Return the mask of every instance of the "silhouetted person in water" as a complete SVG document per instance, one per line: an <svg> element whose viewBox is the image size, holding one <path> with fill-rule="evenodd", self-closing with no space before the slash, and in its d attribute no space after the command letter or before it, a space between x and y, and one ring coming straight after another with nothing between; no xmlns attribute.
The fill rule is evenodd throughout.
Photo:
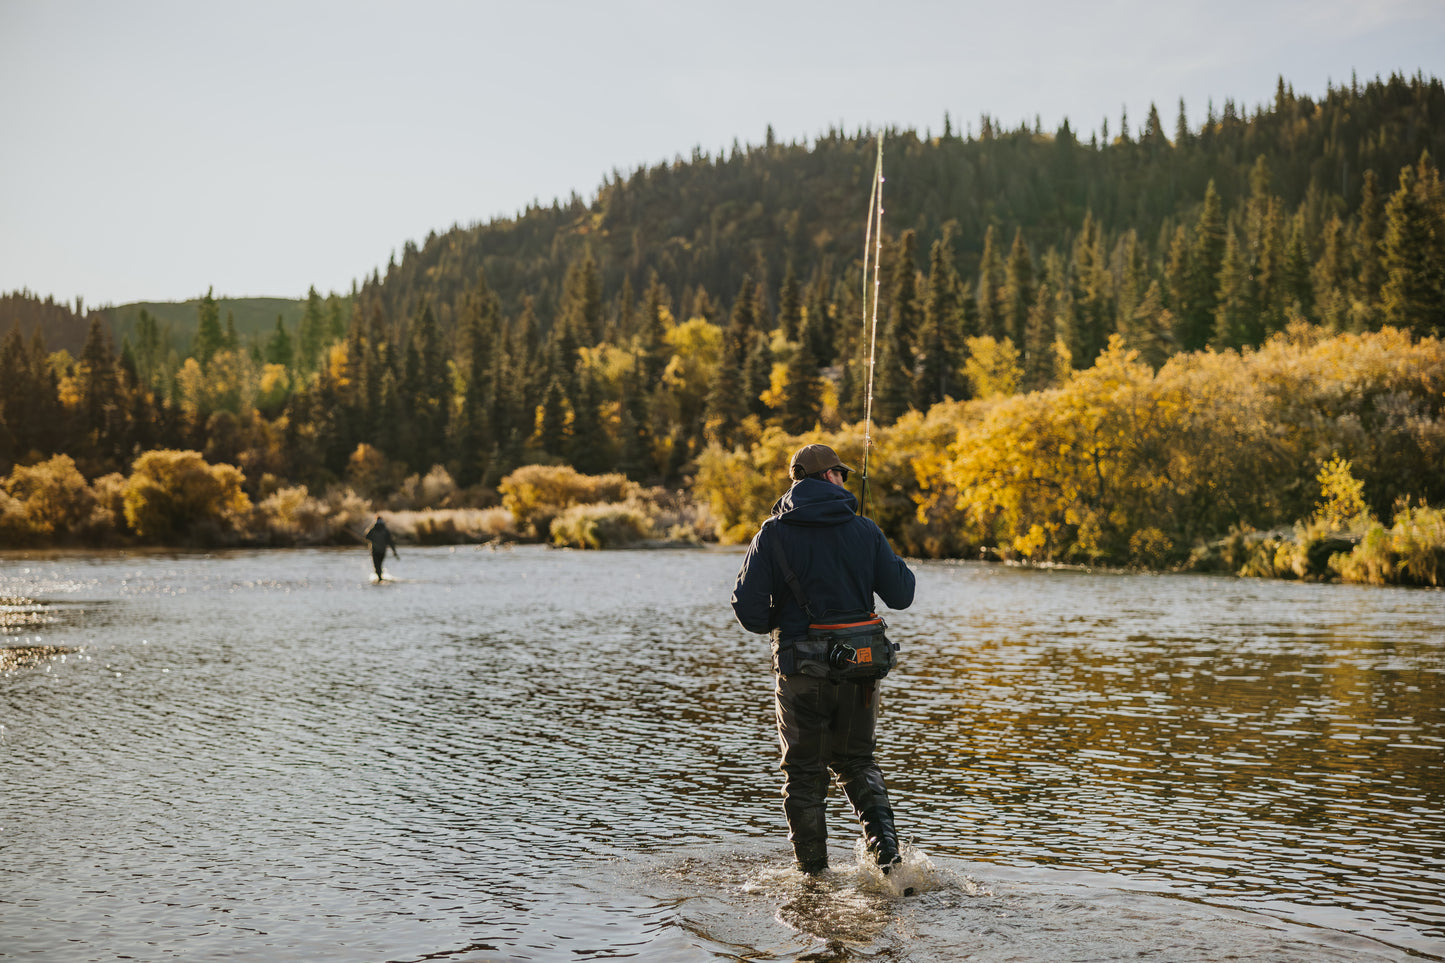
<svg viewBox="0 0 1445 963"><path fill-rule="evenodd" d="M363 536L371 543L371 554L377 580L383 580L383 564L388 546L394 557L399 558L396 549L396 542L381 516L377 515L373 524Z"/></svg>

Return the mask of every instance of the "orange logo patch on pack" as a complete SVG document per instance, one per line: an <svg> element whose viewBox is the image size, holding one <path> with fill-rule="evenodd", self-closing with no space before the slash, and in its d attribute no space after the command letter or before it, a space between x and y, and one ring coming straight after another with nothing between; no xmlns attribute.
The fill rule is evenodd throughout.
<svg viewBox="0 0 1445 963"><path fill-rule="evenodd" d="M870 663L872 660L872 652L871 648L863 648L855 652L854 660L855 664Z"/></svg>

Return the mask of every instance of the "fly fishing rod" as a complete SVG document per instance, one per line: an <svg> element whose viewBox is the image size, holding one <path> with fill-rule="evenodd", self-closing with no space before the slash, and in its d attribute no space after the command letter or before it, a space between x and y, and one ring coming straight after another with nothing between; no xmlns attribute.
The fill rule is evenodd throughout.
<svg viewBox="0 0 1445 963"><path fill-rule="evenodd" d="M871 411L873 399L877 319L881 277L880 273L882 237L883 134L880 130L877 139L877 159L871 187L865 236L863 275L863 313L864 335L869 344L865 397L865 446L861 479L860 514L866 516L868 511L869 479L868 465L871 448ZM871 309L870 317L869 282L868 274L870 262L873 270Z"/></svg>

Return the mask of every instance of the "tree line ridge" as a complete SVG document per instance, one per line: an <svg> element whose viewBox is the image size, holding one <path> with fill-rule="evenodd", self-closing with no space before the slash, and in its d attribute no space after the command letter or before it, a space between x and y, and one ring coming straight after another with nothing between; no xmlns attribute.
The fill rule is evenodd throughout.
<svg viewBox="0 0 1445 963"><path fill-rule="evenodd" d="M239 468L257 495L266 477L319 490L344 481L364 445L395 484L439 465L479 502L524 464L569 464L585 474L617 472L646 485L688 486L710 453L752 450L770 432L837 431L861 418L868 348L862 332L862 228L874 135L831 130L808 144L767 142L609 176L589 203L577 198L428 237L342 295L311 295L267 329L223 318L216 298L201 298L190 332L141 310L118 337L105 311L79 312L17 291L0 304L0 472L67 452L87 478L128 469L141 451L192 450ZM1445 313L1445 204L1435 160L1445 137L1445 89L1436 78L1394 76L1302 97L1281 79L1273 102L1247 115L1229 101L1191 125L1183 102L1167 133L1158 110L1082 141L1066 122L1053 132L981 118L976 132L885 130L885 232L874 413L880 424L1002 398L1065 391L1115 350L1158 373L1179 356L1256 350L1307 325L1327 337L1357 337L1388 329L1415 341L1438 338ZM45 334L80 322L88 333L78 349L53 350ZM1377 488L1371 505L1382 518L1399 492ZM1438 418L1439 399L1412 399L1418 417ZM1440 499L1427 480L1411 496ZM1265 524L1264 516L1242 513L1235 523Z"/></svg>

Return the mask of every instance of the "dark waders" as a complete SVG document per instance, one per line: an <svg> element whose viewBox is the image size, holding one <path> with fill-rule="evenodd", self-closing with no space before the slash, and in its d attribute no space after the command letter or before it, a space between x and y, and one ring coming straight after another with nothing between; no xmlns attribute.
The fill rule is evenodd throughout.
<svg viewBox="0 0 1445 963"><path fill-rule="evenodd" d="M892 812L881 770L875 759L875 733L879 704L876 680L835 682L801 673L776 677L777 718L784 775L784 808L797 863L804 872L815 873L827 868L826 796L831 776L835 776L862 824L869 849L885 872L899 859Z"/></svg>

